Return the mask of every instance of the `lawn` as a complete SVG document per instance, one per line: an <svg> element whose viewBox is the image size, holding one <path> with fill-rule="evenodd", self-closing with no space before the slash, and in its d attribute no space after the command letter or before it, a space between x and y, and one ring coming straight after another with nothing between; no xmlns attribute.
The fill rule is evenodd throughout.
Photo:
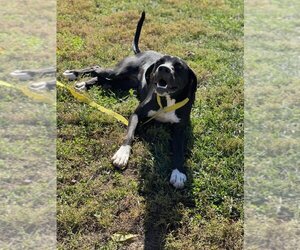
<svg viewBox="0 0 300 250"><path fill-rule="evenodd" d="M125 56L132 54L131 45L137 21L142 11L146 10L146 18L140 40L141 51L151 49L183 58L197 74L199 82L195 103L192 111L189 144L187 155L188 182L184 190L175 190L168 182L170 170L169 147L170 134L167 125L152 123L138 129L128 168L122 171L113 168L110 158L119 147L126 130L125 126L85 104L79 103L66 90L58 89L57 110L58 135L57 142L57 199L58 249L241 249L243 244L243 1L181 1L177 0L159 1L120 1L116 4L111 1L65 1L59 0L57 7L57 63L59 80L67 84L62 77L62 72L67 69L98 65L105 67L112 66ZM134 92L114 92L93 87L89 92L90 97L98 103L119 113L128 118L138 103Z"/></svg>
<svg viewBox="0 0 300 250"><path fill-rule="evenodd" d="M56 146L56 113L54 92L48 93L53 100L53 104L38 103L23 95L20 91L0 86L0 204L0 249L41 249L41 246L48 246L42 249L54 249L56 242L56 216L55 212L56 204ZM1 29L0 34L0 80L8 82L16 86L28 87L33 82L38 80L23 82L17 81L9 76L10 72L19 69L31 69L55 66L55 48L56 44L55 33L55 1L26 0L28 1L13 1L9 3L1 1L2 5L0 12Z"/></svg>
<svg viewBox="0 0 300 250"><path fill-rule="evenodd" d="M300 118L299 57L300 46L299 39L299 12L300 4L298 0L286 1L248 1L245 8L245 67L245 172L244 176L245 184L245 218L244 222L245 234L245 249L299 249L300 230L299 226L300 204L300 178L299 171L300 133L299 122Z"/></svg>

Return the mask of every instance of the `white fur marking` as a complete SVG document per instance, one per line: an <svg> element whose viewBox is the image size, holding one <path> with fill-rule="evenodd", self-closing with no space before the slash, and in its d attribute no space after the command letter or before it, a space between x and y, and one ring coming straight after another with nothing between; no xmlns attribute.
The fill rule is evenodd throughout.
<svg viewBox="0 0 300 250"><path fill-rule="evenodd" d="M67 78L67 79L71 81L76 79L77 78L75 74L71 72L69 71L71 70L66 70L63 74L63 76Z"/></svg>
<svg viewBox="0 0 300 250"><path fill-rule="evenodd" d="M30 85L30 89L38 91L41 90L45 89L47 84L46 82L37 82L39 83L34 83Z"/></svg>
<svg viewBox="0 0 300 250"><path fill-rule="evenodd" d="M150 62L146 63L143 65L142 66L142 71L143 73L142 80L141 84L143 89L146 85L147 83L145 76L147 70L152 64L153 63L148 63Z"/></svg>
<svg viewBox="0 0 300 250"><path fill-rule="evenodd" d="M180 118L177 117L175 111L175 110L165 113L162 113L156 116L154 119L159 121L162 122L178 123L180 122ZM169 95L166 95L167 102L167 106L170 106L175 104L175 99L171 99ZM150 117L154 116L157 112L157 111L150 110L147 115Z"/></svg>
<svg viewBox="0 0 300 250"><path fill-rule="evenodd" d="M81 83L77 83L75 86L76 89L80 91L82 91L86 90L86 83L84 82L79 82Z"/></svg>
<svg viewBox="0 0 300 250"><path fill-rule="evenodd" d="M122 145L119 149L114 155L112 158L113 164L114 166L121 167L125 167L127 165L130 154L131 146L129 145Z"/></svg>
<svg viewBox="0 0 300 250"><path fill-rule="evenodd" d="M187 179L185 174L181 173L178 169L174 169L172 172L170 179L170 183L176 188L180 189L184 187L184 183L185 183Z"/></svg>
<svg viewBox="0 0 300 250"><path fill-rule="evenodd" d="M11 73L10 72L10 76L15 77L22 81L24 81L32 79L32 76L29 74L25 72L19 71L21 70L17 70L15 71Z"/></svg>
<svg viewBox="0 0 300 250"><path fill-rule="evenodd" d="M167 62L165 63L160 65L158 68L162 66L163 66L170 69L171 72L175 71L174 70L173 64L171 62Z"/></svg>

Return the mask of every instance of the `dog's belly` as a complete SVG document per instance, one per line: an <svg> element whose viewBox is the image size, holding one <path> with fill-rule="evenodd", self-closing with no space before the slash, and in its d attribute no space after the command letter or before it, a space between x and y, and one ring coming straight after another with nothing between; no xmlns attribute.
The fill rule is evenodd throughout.
<svg viewBox="0 0 300 250"><path fill-rule="evenodd" d="M164 112L157 115L156 115L157 111L151 110L147 113L148 117L156 116L154 118L154 119L158 121L166 123L167 122L174 123L178 123L180 122L180 118L178 118L175 112L175 111L176 110L165 113ZM167 105L168 107L171 106L175 104L175 99L171 99L170 96L167 95L166 97L167 101Z"/></svg>

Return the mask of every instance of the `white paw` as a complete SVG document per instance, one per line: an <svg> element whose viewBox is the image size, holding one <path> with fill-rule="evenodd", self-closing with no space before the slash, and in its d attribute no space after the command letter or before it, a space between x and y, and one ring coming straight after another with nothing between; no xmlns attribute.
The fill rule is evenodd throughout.
<svg viewBox="0 0 300 250"><path fill-rule="evenodd" d="M75 87L77 90L82 91L86 90L86 83L84 82L79 82L81 83L76 83Z"/></svg>
<svg viewBox="0 0 300 250"><path fill-rule="evenodd" d="M185 174L180 172L180 171L176 169L175 168L172 172L170 179L170 183L176 188L180 189L184 187L184 183L185 183L187 179Z"/></svg>
<svg viewBox="0 0 300 250"><path fill-rule="evenodd" d="M131 148L131 146L127 145L123 146L121 146L117 152L116 152L112 158L113 164L114 166L119 167L125 167L127 164L129 159Z"/></svg>
<svg viewBox="0 0 300 250"><path fill-rule="evenodd" d="M30 86L30 89L37 91L38 91L46 89L46 87L47 83L45 82L40 82L36 83L32 83Z"/></svg>
<svg viewBox="0 0 300 250"><path fill-rule="evenodd" d="M21 81L25 81L29 80L33 78L33 76L32 76L26 72L24 72L20 70L16 70L16 71L10 73L10 77L11 76L15 78L17 78Z"/></svg>
<svg viewBox="0 0 300 250"><path fill-rule="evenodd" d="M63 74L64 78L65 77L70 81L72 81L76 79L77 77L74 73L69 70L66 70Z"/></svg>

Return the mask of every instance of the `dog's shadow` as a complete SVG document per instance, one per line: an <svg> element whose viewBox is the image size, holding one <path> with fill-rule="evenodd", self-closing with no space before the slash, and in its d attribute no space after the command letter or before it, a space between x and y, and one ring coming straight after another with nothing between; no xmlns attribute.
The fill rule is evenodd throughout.
<svg viewBox="0 0 300 250"><path fill-rule="evenodd" d="M194 207L194 203L193 196L191 192L191 186L193 182L192 175L187 165L186 168L188 179L184 189L180 190L176 190L169 182L170 175L172 170L171 163L171 149L170 145L171 137L171 132L167 125L153 122L139 128L137 131L137 136L144 141L148 147L152 157L151 164L146 164L140 167L140 187L139 185L140 194L145 198L144 232L145 236L144 241L144 250L154 250L165 249L166 237L171 231L175 231L179 227L182 217L182 212L185 207ZM187 129L187 150L185 159L188 160L193 143L193 137L190 125Z"/></svg>
<svg viewBox="0 0 300 250"><path fill-rule="evenodd" d="M186 131L186 141L181 143L186 143L185 161L187 181L183 190L176 190L169 182L170 176L172 171L171 160L171 143L172 137L170 125L152 121L144 125L140 124L137 128L135 137L142 141L149 151L151 155L144 160L144 164L139 165L139 194L144 197L145 202L144 225L144 250L156 250L165 249L166 239L167 235L179 228L182 217L182 211L186 208L190 208L195 206L193 196L191 189L193 182L192 174L188 166L187 162L190 157L194 139L192 132L191 124L188 125ZM126 98L129 94L126 92L113 90L114 95L119 99Z"/></svg>

